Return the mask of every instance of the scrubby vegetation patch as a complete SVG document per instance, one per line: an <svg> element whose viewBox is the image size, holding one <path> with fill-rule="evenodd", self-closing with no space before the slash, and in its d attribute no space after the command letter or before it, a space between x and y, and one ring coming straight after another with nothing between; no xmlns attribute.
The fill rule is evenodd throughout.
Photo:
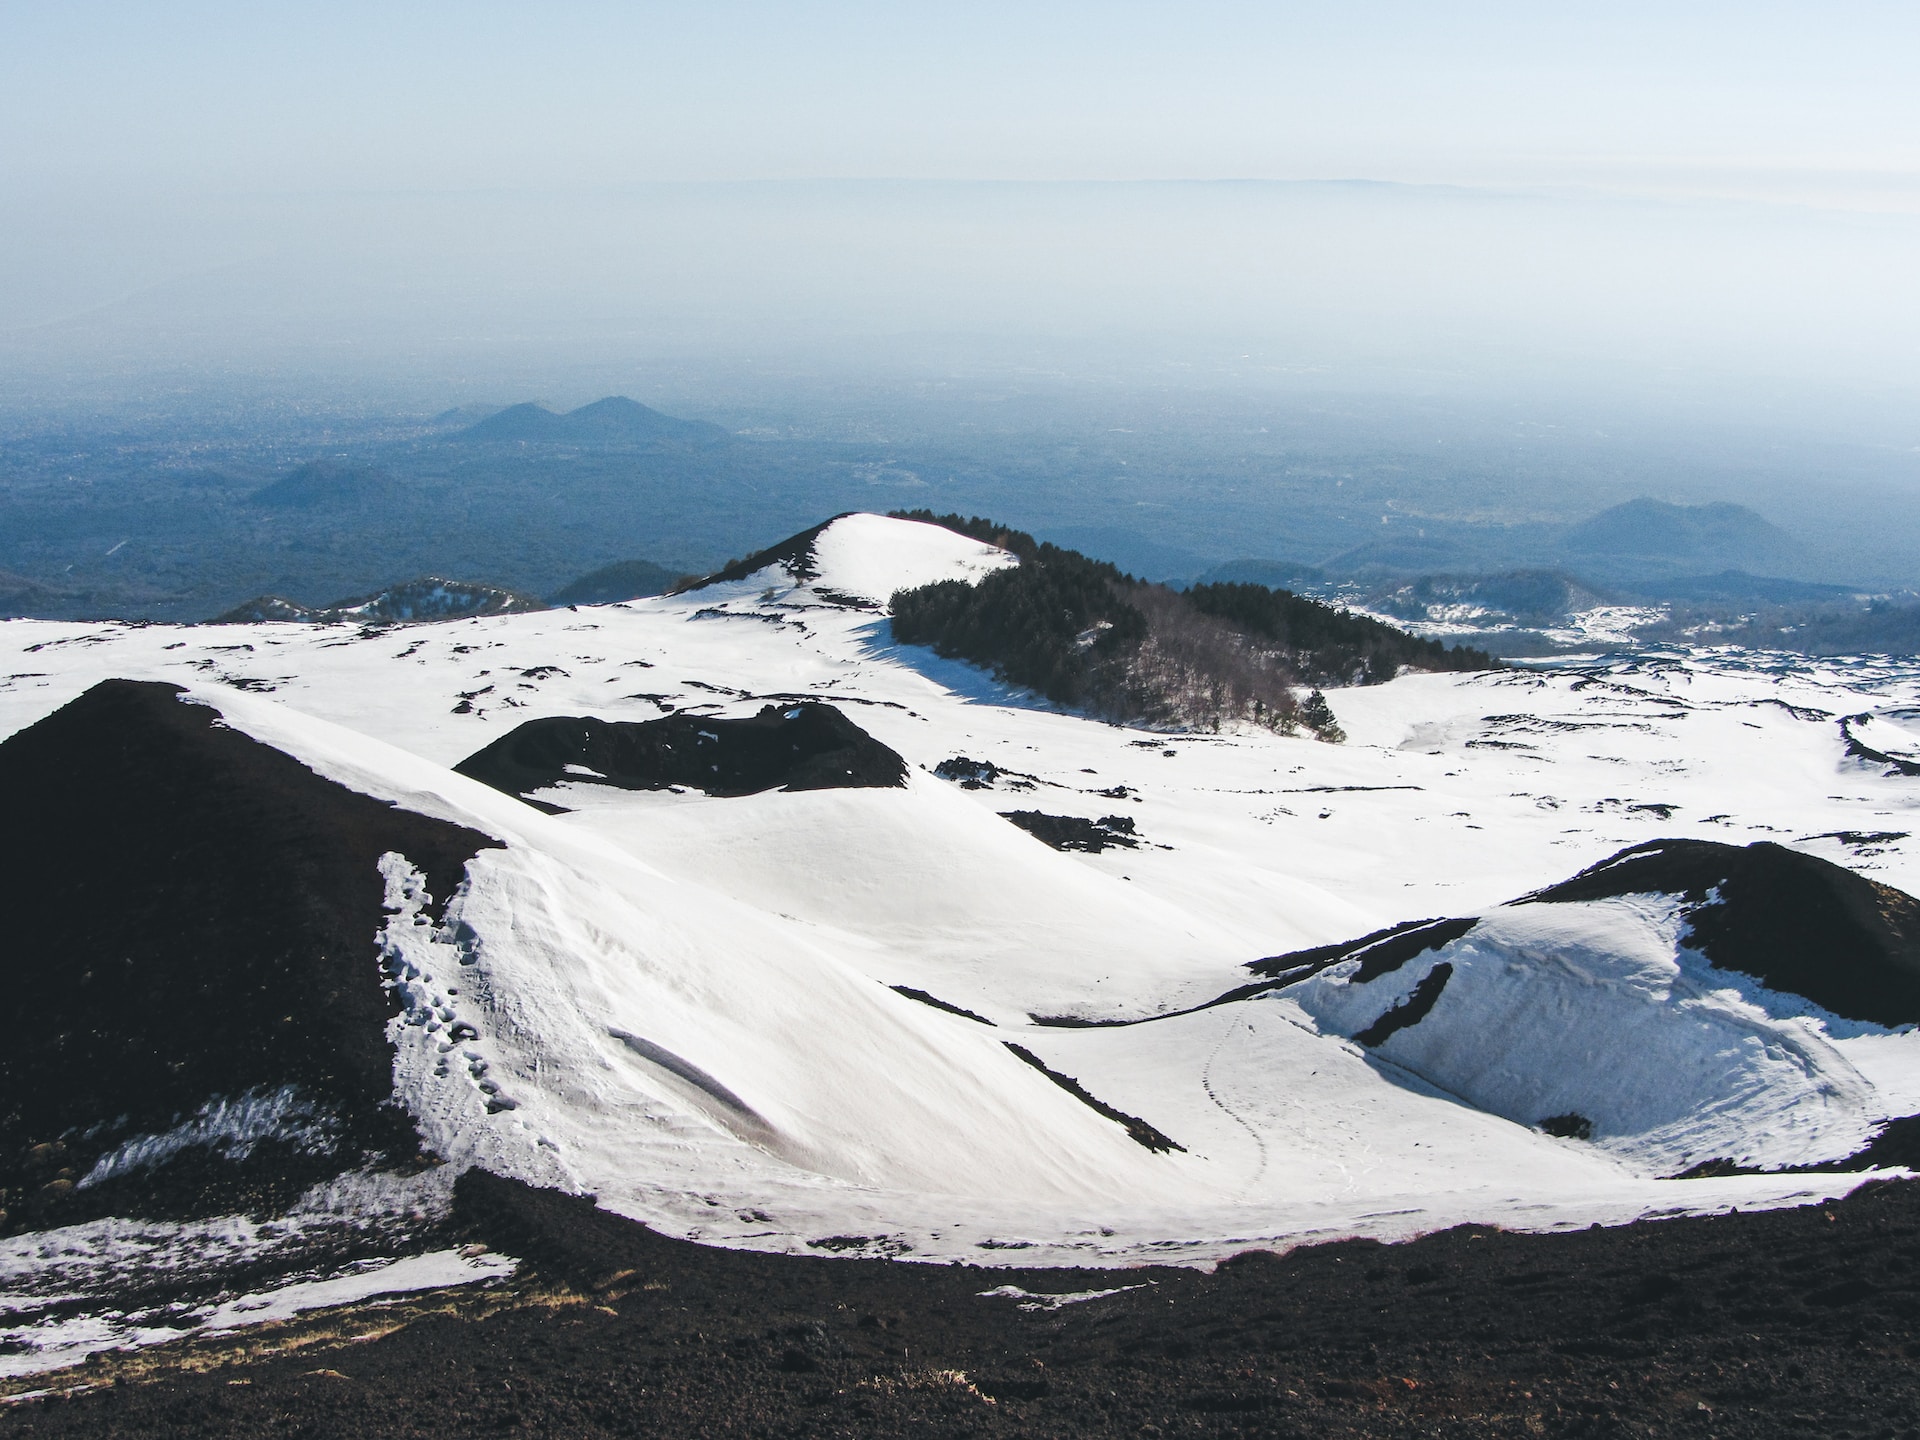
<svg viewBox="0 0 1920 1440"><path fill-rule="evenodd" d="M1464 670L1491 668L1495 662L1483 652L1422 640L1381 621L1261 585L1233 583L1197 586L1184 592L1136 580L1113 565L1048 543L984 518L897 511L896 517L935 524L1012 552L1022 562L970 584L951 580L895 593L890 606L895 639L978 664L1055 702L1123 722L1169 728L1218 730L1223 724L1250 723L1290 733L1303 725L1328 740L1345 738L1319 690L1303 703L1297 692L1306 686L1381 682L1405 668Z"/></svg>

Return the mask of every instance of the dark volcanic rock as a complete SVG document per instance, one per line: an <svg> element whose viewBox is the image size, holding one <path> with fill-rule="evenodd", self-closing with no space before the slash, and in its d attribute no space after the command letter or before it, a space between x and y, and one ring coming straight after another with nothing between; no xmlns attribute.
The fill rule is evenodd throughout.
<svg viewBox="0 0 1920 1440"><path fill-rule="evenodd" d="M487 1301L387 1305L360 1314L372 1338L353 1344L333 1317L282 1343L242 1334L201 1364L158 1369L154 1352L24 1384L54 1394L0 1408L0 1436L409 1436L532 1433L592 1439L633 1436L1004 1437L1465 1437L1907 1436L1919 1399L1920 1184L1876 1183L1840 1203L1541 1235L1463 1227L1398 1246L1355 1241L1234 1257L1210 1273L1198 1269L1038 1270L753 1253L670 1240L571 1197L472 1171L456 1187L456 1212L479 1241L528 1259L531 1272ZM1068 1304L1026 1298L1114 1292Z"/></svg>
<svg viewBox="0 0 1920 1440"><path fill-rule="evenodd" d="M1417 985L1409 997L1378 1017L1373 1023L1351 1037L1359 1044L1371 1048L1382 1044L1395 1033L1419 1022L1431 1011L1452 975L1453 967L1449 962L1440 962Z"/></svg>
<svg viewBox="0 0 1920 1440"><path fill-rule="evenodd" d="M1843 1017L1886 1025L1920 1022L1920 900L1820 858L1765 841L1742 847L1697 840L1657 840L1622 851L1568 880L1513 903L1578 902L1649 892L1685 896L1693 944L1717 967L1749 975L1775 990L1798 994Z"/></svg>
<svg viewBox="0 0 1920 1440"><path fill-rule="evenodd" d="M552 717L530 721L456 765L457 771L525 800L532 792L564 782L595 783L640 791L682 786L719 796L739 796L777 788L792 791L835 788L903 787L907 770L900 756L827 704L767 705L749 719L720 719L681 713L646 722L615 722L592 717ZM559 807L528 801L551 811Z"/></svg>
<svg viewBox="0 0 1920 1440"><path fill-rule="evenodd" d="M1186 1152L1186 1147L1172 1140L1147 1121L1119 1110L1088 1092L1077 1079L1054 1070L1029 1049L1010 1041L1003 1043L1009 1051L1097 1113L1121 1126L1136 1143L1151 1151L1162 1153L1169 1151Z"/></svg>
<svg viewBox="0 0 1920 1440"><path fill-rule="evenodd" d="M376 938L385 918L380 856L395 850L426 874L430 894L444 902L489 836L392 807L322 778L292 758L225 726L212 708L183 702L172 685L110 680L0 744L0 784L16 844L0 875L0 907L10 930L0 958L0 1183L10 1226L36 1228L97 1211L214 1210L242 1201L222 1179L242 1157L218 1121L222 1102L279 1112L282 1138L252 1147L249 1185L297 1181L294 1171L353 1163L364 1149L408 1155L417 1147L409 1121L392 1106L392 1053L383 1031L393 1008L381 985ZM212 1104L208 1141L159 1166L98 1188L74 1187L95 1161L128 1137L167 1130Z"/></svg>
<svg viewBox="0 0 1920 1440"><path fill-rule="evenodd" d="M1871 715L1843 716L1838 722L1845 752L1849 758L1887 767L1885 773L1889 775L1910 776L1920 775L1920 763L1889 754L1867 745L1852 732L1852 724L1870 719Z"/></svg>
<svg viewBox="0 0 1920 1440"><path fill-rule="evenodd" d="M1130 817L1109 815L1094 821L1083 817L1054 815L1038 811L1002 812L1005 819L1056 850L1098 853L1109 847L1136 848L1139 843L1135 823Z"/></svg>
<svg viewBox="0 0 1920 1440"><path fill-rule="evenodd" d="M1250 962L1244 967L1253 973L1288 985L1297 983L1349 959L1361 961L1353 979L1366 984L1398 969L1427 951L1440 949L1471 931L1478 922L1472 918L1411 920L1349 941L1320 946ZM1251 992L1263 992L1275 986L1258 985L1245 988Z"/></svg>

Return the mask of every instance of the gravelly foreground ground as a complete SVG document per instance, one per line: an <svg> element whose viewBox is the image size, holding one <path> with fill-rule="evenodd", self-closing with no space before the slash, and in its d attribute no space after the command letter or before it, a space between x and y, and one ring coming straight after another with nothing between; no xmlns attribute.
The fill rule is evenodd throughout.
<svg viewBox="0 0 1920 1440"><path fill-rule="evenodd" d="M1016 1271L736 1253L665 1240L577 1201L476 1174L460 1182L460 1219L473 1235L532 1262L505 1293L331 1317L163 1359L160 1351L88 1367L86 1392L18 1403L0 1413L0 1435L363 1436L480 1434L742 1436L1254 1434L1280 1436L1920 1436L1920 1183L1872 1184L1845 1202L1538 1237L1464 1228L1393 1248L1359 1242L1236 1259L1210 1275L1188 1270ZM1120 1294L1047 1309L980 1292L1008 1285L1050 1294L1135 1285Z"/></svg>

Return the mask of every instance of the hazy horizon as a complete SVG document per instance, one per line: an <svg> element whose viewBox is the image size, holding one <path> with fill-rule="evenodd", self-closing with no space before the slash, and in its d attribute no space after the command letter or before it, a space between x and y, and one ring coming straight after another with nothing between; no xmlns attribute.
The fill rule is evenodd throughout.
<svg viewBox="0 0 1920 1440"><path fill-rule="evenodd" d="M0 399L10 410L90 396L113 404L170 375L425 403L480 385L496 394L604 391L621 367L724 366L775 354L838 376L1039 347L1094 375L1245 352L1277 370L1340 369L1359 386L1432 371L1486 393L1673 385L1701 399L1800 387L1896 408L1920 390L1920 98L1907 73L1920 16L1896 4L1616 6L1591 14L1504 1L1433 8L1409 3L979 6L812 4L449 6L187 4L165 12L101 0L57 10L0 4L0 195Z"/></svg>
<svg viewBox="0 0 1920 1440"><path fill-rule="evenodd" d="M1821 572L1920 581L1920 370L1920 100L1906 73L1920 18L1897 5L1613 7L1603 14L1502 3L1011 7L568 4L550 8L188 5L158 16L121 2L51 12L0 4L0 198L0 437L166 433L174 451L243 442L291 460L455 409L537 400L562 409L614 393L757 437L891 447L909 471L969 465L1105 514L1139 487L1105 437L1150 435L1168 488L1189 472L1224 486L1241 465L1374 475L1381 499L1484 526L1573 520L1630 496L1743 503L1822 550Z"/></svg>

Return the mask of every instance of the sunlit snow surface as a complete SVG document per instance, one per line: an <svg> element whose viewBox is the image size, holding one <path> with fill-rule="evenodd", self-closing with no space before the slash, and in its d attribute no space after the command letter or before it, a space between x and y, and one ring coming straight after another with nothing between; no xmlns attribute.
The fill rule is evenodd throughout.
<svg viewBox="0 0 1920 1440"><path fill-rule="evenodd" d="M438 1154L598 1195L604 1205L678 1235L763 1249L1039 1262L1203 1261L1250 1246L1365 1233L1391 1239L1469 1220L1543 1229L1832 1195L1857 1176L1660 1179L1704 1157L1780 1166L1849 1154L1883 1118L1920 1111L1920 1035L1842 1023L1698 963L1671 915L1633 901L1495 911L1504 902L1654 836L1781 841L1920 892L1920 781L1848 757L1839 717L1871 714L1876 747L1920 746L1920 664L1711 651L1590 657L1545 670L1416 677L1331 695L1347 745L1270 735L1153 735L1061 714L966 667L893 643L876 603L903 584L982 575L1005 558L942 530L856 516L825 531L810 585L777 570L677 597L399 628L0 623L0 732L30 724L108 675L174 680L240 728L345 784L497 835L436 927L406 856L388 856L386 951L408 1009L394 1023L396 1086ZM569 783L541 795L571 812L547 817L448 768L527 718L578 713L641 721L674 710L737 715L802 695L830 701L910 761L909 787L719 798ZM1247 982L1244 963L1421 916L1495 915L1356 1002L1338 969L1293 992L1161 1019ZM1135 821L1140 847L1071 857L1045 848L996 813L1017 809ZM1408 991L1442 957L1456 972L1431 1017L1370 1052L1340 1037ZM1153 1154L1008 1050L1011 1041L1185 1148ZM1585 1070L1529 1052L1556 1015L1601 991ZM1595 1124L1592 1142L1551 1138L1531 1126L1573 1095ZM995 787L966 792L930 772L962 754L1006 771ZM915 1002L893 986L928 993L978 1020ZM1063 1029L1031 1017L1146 1023Z"/></svg>

